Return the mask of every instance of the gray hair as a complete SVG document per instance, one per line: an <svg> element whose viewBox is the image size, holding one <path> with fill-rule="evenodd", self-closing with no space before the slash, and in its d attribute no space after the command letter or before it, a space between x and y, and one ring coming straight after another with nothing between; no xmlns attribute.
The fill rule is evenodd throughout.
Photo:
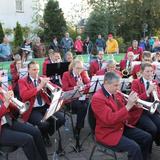
<svg viewBox="0 0 160 160"><path fill-rule="evenodd" d="M116 65L116 61L113 59L111 59L107 61L107 65Z"/></svg>
<svg viewBox="0 0 160 160"><path fill-rule="evenodd" d="M106 81L110 84L116 81L119 81L120 79L120 77L114 72L106 72L104 78L104 83Z"/></svg>

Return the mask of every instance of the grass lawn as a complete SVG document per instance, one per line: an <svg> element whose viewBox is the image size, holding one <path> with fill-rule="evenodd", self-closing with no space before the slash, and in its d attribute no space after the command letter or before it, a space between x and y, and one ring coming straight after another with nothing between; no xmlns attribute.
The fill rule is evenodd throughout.
<svg viewBox="0 0 160 160"><path fill-rule="evenodd" d="M10 63L11 65L12 61L7 61L5 62L0 62L0 69L8 70L8 73L10 73ZM40 67L40 75L42 72L42 65L44 61L45 58L34 58L33 60L39 63ZM122 60L125 54L121 53L119 54L114 56L114 58L117 62L121 62L119 61ZM88 55L83 55L81 56L81 55L76 57L79 59L80 59L85 63L89 62L88 61ZM105 54L104 57L105 60L110 59L111 56L109 56Z"/></svg>

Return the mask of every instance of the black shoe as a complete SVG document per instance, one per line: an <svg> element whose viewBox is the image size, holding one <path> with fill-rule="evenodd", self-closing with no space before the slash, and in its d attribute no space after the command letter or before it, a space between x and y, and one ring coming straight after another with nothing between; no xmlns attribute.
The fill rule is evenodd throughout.
<svg viewBox="0 0 160 160"><path fill-rule="evenodd" d="M46 147L51 147L52 146L52 142L51 142L49 137L48 136L44 136L46 137L43 137L44 143Z"/></svg>

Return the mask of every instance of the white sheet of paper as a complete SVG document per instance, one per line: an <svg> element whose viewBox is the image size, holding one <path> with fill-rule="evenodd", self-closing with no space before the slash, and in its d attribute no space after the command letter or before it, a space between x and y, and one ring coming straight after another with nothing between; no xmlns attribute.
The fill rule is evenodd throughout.
<svg viewBox="0 0 160 160"><path fill-rule="evenodd" d="M55 92L51 103L50 106L47 111L42 120L43 121L47 120L48 118L52 116L55 112L59 111L63 102L62 100L60 101L59 101L61 96L62 90L60 89L56 92Z"/></svg>

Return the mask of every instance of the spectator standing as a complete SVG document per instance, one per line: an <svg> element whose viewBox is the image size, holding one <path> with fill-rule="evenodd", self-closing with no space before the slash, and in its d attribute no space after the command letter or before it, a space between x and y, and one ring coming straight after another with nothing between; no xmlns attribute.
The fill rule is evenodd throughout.
<svg viewBox="0 0 160 160"><path fill-rule="evenodd" d="M65 60L65 53L66 55L67 51L70 51L73 47L74 43L72 39L72 38L69 37L69 33L67 33L69 32L65 33L65 37L62 38L61 43L60 43L63 51L64 57Z"/></svg>
<svg viewBox="0 0 160 160"><path fill-rule="evenodd" d="M96 45L95 43L97 50L97 52L102 51L104 51L105 46L105 42L101 35L102 34L99 34L97 39L96 40Z"/></svg>
<svg viewBox="0 0 160 160"><path fill-rule="evenodd" d="M113 38L113 35L111 34L108 35L108 40L106 42L106 47L105 52L108 54L118 54L119 53L119 49L117 40Z"/></svg>
<svg viewBox="0 0 160 160"><path fill-rule="evenodd" d="M50 45L49 44L49 49L51 49L55 51L59 51L59 44L56 36L53 36L53 39Z"/></svg>
<svg viewBox="0 0 160 160"><path fill-rule="evenodd" d="M77 36L76 40L74 44L75 51L77 55L81 55L83 52L83 43L81 39L81 36Z"/></svg>
<svg viewBox="0 0 160 160"><path fill-rule="evenodd" d="M5 36L3 39L3 43L0 44L0 62L7 61L11 61L12 59L12 52L11 47L9 43L9 39Z"/></svg>
<svg viewBox="0 0 160 160"><path fill-rule="evenodd" d="M89 36L88 35L85 41L84 39L84 46L83 44L84 48L84 53L91 54L93 49L93 45L92 41L91 41Z"/></svg>
<svg viewBox="0 0 160 160"><path fill-rule="evenodd" d="M35 58L40 58L45 57L46 51L45 45L42 43L41 44L41 40L38 36L35 41L35 44L33 46L33 50Z"/></svg>

